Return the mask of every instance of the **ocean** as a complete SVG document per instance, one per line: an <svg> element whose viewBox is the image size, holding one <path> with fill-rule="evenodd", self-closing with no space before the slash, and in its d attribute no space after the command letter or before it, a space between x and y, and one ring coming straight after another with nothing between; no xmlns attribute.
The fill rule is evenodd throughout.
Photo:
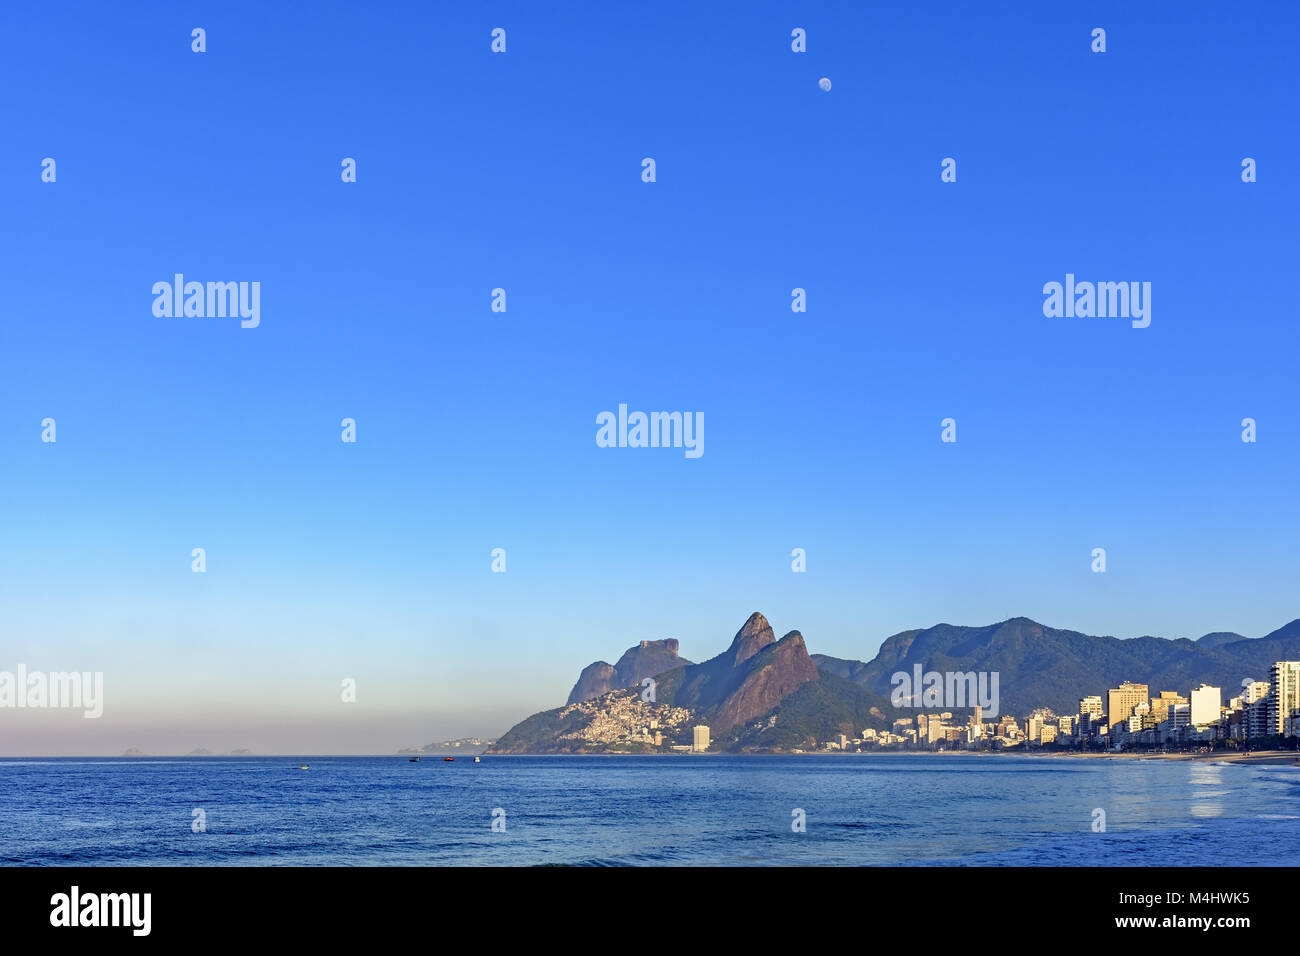
<svg viewBox="0 0 1300 956"><path fill-rule="evenodd" d="M824 756L484 756L478 765L471 758L331 757L0 759L0 863L8 865L1082 865L1300 865L1300 767L1227 762L1010 756L881 754Z"/></svg>

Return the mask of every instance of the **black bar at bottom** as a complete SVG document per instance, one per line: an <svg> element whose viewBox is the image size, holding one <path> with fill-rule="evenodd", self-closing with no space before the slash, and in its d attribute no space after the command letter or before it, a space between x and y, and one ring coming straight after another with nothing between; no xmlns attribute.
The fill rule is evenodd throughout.
<svg viewBox="0 0 1300 956"><path fill-rule="evenodd" d="M531 941L578 949L607 946L640 927L664 929L682 920L707 924L711 933L765 941L775 922L793 927L853 923L921 927L925 943L971 944L973 935L1038 925L1060 942L1136 936L1147 942L1183 942L1195 935L1217 946L1249 941L1257 931L1277 933L1297 925L1291 870L1283 868L750 868L746 869L462 868L28 868L0 868L0 911L6 940L76 938L77 943L156 940L179 944L283 940L286 944L397 941L439 926L486 943L519 932Z"/></svg>

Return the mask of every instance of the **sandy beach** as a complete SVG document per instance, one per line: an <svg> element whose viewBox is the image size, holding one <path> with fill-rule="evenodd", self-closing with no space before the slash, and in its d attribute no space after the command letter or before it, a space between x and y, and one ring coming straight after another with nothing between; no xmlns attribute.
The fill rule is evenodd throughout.
<svg viewBox="0 0 1300 956"><path fill-rule="evenodd" d="M1084 752L1058 753L1051 756L1079 758L1167 760L1225 762L1252 764L1268 764L1293 765L1300 769L1300 754L1295 751L1263 751L1247 752L1219 751L1221 752L1202 753Z"/></svg>

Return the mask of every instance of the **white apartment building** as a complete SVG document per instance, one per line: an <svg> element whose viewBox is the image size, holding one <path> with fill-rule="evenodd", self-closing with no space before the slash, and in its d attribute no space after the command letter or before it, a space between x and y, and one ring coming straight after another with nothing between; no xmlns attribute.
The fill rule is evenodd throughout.
<svg viewBox="0 0 1300 956"><path fill-rule="evenodd" d="M1221 688L1203 684L1191 691L1190 700L1190 723L1195 726L1205 726L1219 722L1221 714L1222 697Z"/></svg>
<svg viewBox="0 0 1300 956"><path fill-rule="evenodd" d="M1268 699L1268 733L1288 735L1295 732L1294 718L1300 715L1300 661L1278 661L1270 667L1270 693Z"/></svg>

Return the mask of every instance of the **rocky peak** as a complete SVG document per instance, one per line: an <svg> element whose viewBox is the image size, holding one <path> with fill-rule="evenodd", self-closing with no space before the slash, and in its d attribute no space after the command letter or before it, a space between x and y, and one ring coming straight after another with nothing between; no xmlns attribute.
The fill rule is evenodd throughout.
<svg viewBox="0 0 1300 956"><path fill-rule="evenodd" d="M617 687L617 670L605 661L597 661L584 668L570 694L567 703L572 704L608 693Z"/></svg>
<svg viewBox="0 0 1300 956"><path fill-rule="evenodd" d="M807 652L804 639L801 633L797 630L791 630L776 643L787 645L793 650L794 647L803 648L805 656Z"/></svg>
<svg viewBox="0 0 1300 956"><path fill-rule="evenodd" d="M652 647L661 647L674 655L678 654L679 644L677 639L670 638L659 641L653 641L643 640L639 642L639 648L643 650Z"/></svg>
<svg viewBox="0 0 1300 956"><path fill-rule="evenodd" d="M765 617L760 612L753 612L735 636L728 652L733 666L739 665L776 641L773 629Z"/></svg>
<svg viewBox="0 0 1300 956"><path fill-rule="evenodd" d="M791 631L780 640L765 648L750 666L749 672L741 683L722 703L713 721L714 730L720 734L741 723L749 721L770 712L787 696L804 683L818 679L818 670L808 654L801 632Z"/></svg>
<svg viewBox="0 0 1300 956"><path fill-rule="evenodd" d="M625 651L614 666L602 661L595 662L583 670L568 699L569 705L600 696L614 690L638 684L646 677L654 677L667 671L692 663L678 656L679 640L670 638L661 640L644 640Z"/></svg>
<svg viewBox="0 0 1300 956"><path fill-rule="evenodd" d="M678 656L678 640L669 638L662 640L640 641L638 647L628 649L614 666L618 674L619 686L627 686L638 683L646 677L652 677L687 663Z"/></svg>

